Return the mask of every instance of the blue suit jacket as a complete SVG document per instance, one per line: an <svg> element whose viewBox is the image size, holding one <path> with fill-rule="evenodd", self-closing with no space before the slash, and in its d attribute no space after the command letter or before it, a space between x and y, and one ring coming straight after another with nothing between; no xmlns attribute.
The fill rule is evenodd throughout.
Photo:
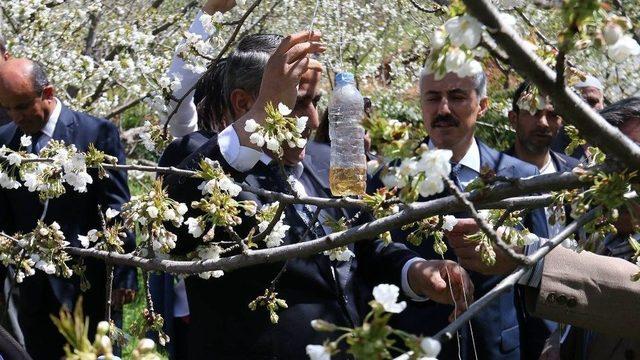
<svg viewBox="0 0 640 360"><path fill-rule="evenodd" d="M521 354L520 325L524 325L524 317L518 313L517 300L513 290L503 294L481 312L471 321L479 359L520 359ZM448 324L448 317L453 310L453 306L437 304L431 301L423 302L410 301L407 309L392 320L394 326L415 334L433 335ZM494 170L499 177L518 178L532 176L538 174L537 168L491 148L476 138L479 149L481 168L488 167ZM524 221L524 226L541 237L547 236L547 227L544 210L535 210L528 213ZM494 287L504 277L498 276L485 276L474 272L470 272L475 288L475 299L479 298ZM434 252L432 241L425 241L419 246L407 245L411 249L416 251L423 257L429 259L439 259L440 255ZM468 327L461 330L461 347L463 358L473 358L473 350ZM443 345L443 351L439 357L441 359L458 359L456 340ZM409 232L398 229L391 233L395 241L404 241ZM371 183L370 192L383 185L377 176ZM454 253L449 249L444 258L456 260ZM466 216L464 213L456 216Z"/></svg>
<svg viewBox="0 0 640 360"><path fill-rule="evenodd" d="M122 204L129 200L130 196L125 171L108 171L109 176L100 180L94 170L90 170L94 181L88 188L87 193L77 193L67 186L67 193L58 198L50 200L48 210L44 221L48 224L56 221L72 246L79 247L78 235L86 235L90 229L100 229L97 205L101 205L104 212L109 208L120 210ZM119 163L124 164L125 156L116 126L110 122L70 110L63 106L62 110L52 137L55 140L61 140L68 144L74 144L80 152L85 152L90 144L110 155L118 157ZM23 187L15 190L0 189L0 229L10 234L18 232L26 233L32 231L43 211L43 205L39 202L37 193L31 193ZM104 299L105 267L103 262L86 258L87 271L86 275L91 284L91 289L83 294L86 314L93 322L104 317ZM59 304L73 305L80 294L79 280L76 275L69 280L49 275L49 282ZM13 149L18 149L22 132L13 122L0 127L0 144ZM136 289L136 269L116 267L114 287ZM29 277L20 286L22 306L26 308L52 300L29 296ZM134 238L128 235L124 247L131 251L135 245ZM50 322L49 318L37 320Z"/></svg>

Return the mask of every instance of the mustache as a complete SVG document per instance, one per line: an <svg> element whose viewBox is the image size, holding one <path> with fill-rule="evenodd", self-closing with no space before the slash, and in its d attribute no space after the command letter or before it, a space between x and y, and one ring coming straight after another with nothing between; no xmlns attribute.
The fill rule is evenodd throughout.
<svg viewBox="0 0 640 360"><path fill-rule="evenodd" d="M452 115L450 114L440 114L435 117L432 122L432 127L437 127L441 125L447 125L458 126L460 125L460 121Z"/></svg>

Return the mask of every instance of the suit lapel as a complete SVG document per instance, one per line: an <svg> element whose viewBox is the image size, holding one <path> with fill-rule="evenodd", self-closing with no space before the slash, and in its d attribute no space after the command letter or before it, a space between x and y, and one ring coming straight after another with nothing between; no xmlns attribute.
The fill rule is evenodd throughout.
<svg viewBox="0 0 640 360"><path fill-rule="evenodd" d="M0 145L4 144L9 148L13 150L17 150L20 146L20 137L24 134L14 123L10 123L12 124L7 125L7 130L4 134L0 140Z"/></svg>
<svg viewBox="0 0 640 360"><path fill-rule="evenodd" d="M484 168L489 168L493 170L497 175L509 177L515 177L514 169L514 165L505 165L503 160L506 155L493 149L478 139L476 137L476 142L479 149L480 154L480 158L481 170Z"/></svg>
<svg viewBox="0 0 640 360"><path fill-rule="evenodd" d="M73 139L75 138L75 130L76 130L74 117L72 112L65 106L61 105L62 107L61 112L59 117L53 134L52 139L60 141L63 141L67 144L73 143Z"/></svg>

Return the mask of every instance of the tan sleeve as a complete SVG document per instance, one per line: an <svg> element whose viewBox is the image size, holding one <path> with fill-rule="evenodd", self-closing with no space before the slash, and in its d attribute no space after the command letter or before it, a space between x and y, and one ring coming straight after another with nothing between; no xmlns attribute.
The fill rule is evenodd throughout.
<svg viewBox="0 0 640 360"><path fill-rule="evenodd" d="M631 282L631 275L638 272L638 267L627 260L599 255L584 251L580 253L558 246L545 258L541 284L539 291L530 288L526 289L527 307L536 316L626 338L640 339L640 333L637 326L640 321L640 282Z"/></svg>

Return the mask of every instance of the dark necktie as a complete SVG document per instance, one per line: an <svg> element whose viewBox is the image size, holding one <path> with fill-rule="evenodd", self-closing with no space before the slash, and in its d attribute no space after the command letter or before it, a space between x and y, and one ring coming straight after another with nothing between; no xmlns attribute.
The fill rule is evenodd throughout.
<svg viewBox="0 0 640 360"><path fill-rule="evenodd" d="M272 161L268 166L270 176L274 182L276 188L275 190L283 193L292 195L291 190L292 185L287 181L287 177L295 175L295 168L287 166L284 167L285 174L282 174L282 171L278 162ZM286 210L291 208L295 209L295 213L303 222L305 226L314 237L315 238L325 237L326 233L318 221L312 221L315 217L312 210L305 204L297 204L293 206L288 206ZM285 216L287 216L287 211L285 211ZM303 241L306 239L300 239Z"/></svg>
<svg viewBox="0 0 640 360"><path fill-rule="evenodd" d="M460 172L462 169L462 165L458 163L451 162L451 171L449 177L459 189L463 191L464 190L461 183L460 184L459 176Z"/></svg>
<svg viewBox="0 0 640 360"><path fill-rule="evenodd" d="M47 137L43 132L39 131L38 132L32 135L31 153L36 154L38 154L40 150L44 147L45 141Z"/></svg>

